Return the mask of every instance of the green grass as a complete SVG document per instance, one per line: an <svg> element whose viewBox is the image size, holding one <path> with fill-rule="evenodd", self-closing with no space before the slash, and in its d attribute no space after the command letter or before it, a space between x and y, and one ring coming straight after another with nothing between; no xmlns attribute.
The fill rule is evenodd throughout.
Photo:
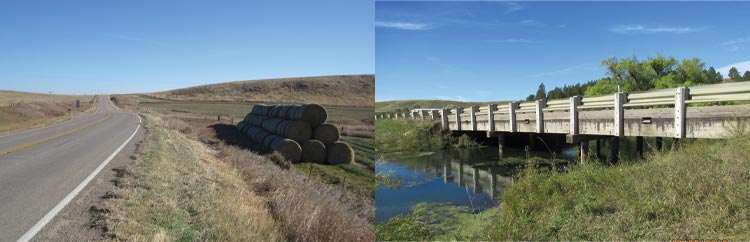
<svg viewBox="0 0 750 242"><path fill-rule="evenodd" d="M452 146L455 147L468 148L479 147L479 144L466 135L457 137L453 137L449 134L441 131L437 124L431 121L411 120L394 120L384 119L375 121L375 127L377 151L381 153L406 152L412 153L415 152L429 152L444 149Z"/></svg>
<svg viewBox="0 0 750 242"><path fill-rule="evenodd" d="M356 155L355 160L358 163L367 166L371 170L375 171L375 140L373 139L362 138L352 137L341 137L341 140L351 145L354 150Z"/></svg>
<svg viewBox="0 0 750 242"><path fill-rule="evenodd" d="M354 150L356 155L355 160L360 165L354 164L328 165L304 163L295 163L294 166L296 170L304 174L319 178L325 183L334 186L339 186L343 185L346 190L365 197L374 198L375 194L374 157L374 140L370 139L349 137L342 137L343 141L351 145ZM308 174L311 166L312 166L312 174Z"/></svg>
<svg viewBox="0 0 750 242"><path fill-rule="evenodd" d="M449 203L419 203L412 206L413 214L400 215L376 226L376 238L379 240L398 240L421 241L439 240L440 241L460 241L469 240L474 235L481 233L482 230L490 225L492 216L497 212L497 207L484 210L475 214L469 206L456 206Z"/></svg>
<svg viewBox="0 0 750 242"><path fill-rule="evenodd" d="M162 112L181 112L193 114L214 116L219 115L226 116L243 117L252 110L254 103L240 102L199 102L177 101L149 101L147 102L139 102L141 107L151 108L153 111ZM329 120L352 120L359 121L365 119L373 119L374 113L371 107L355 107L333 106L325 106L328 112Z"/></svg>
<svg viewBox="0 0 750 242"><path fill-rule="evenodd" d="M725 140L700 140L682 147L679 151L659 154L639 162L626 162L613 166L604 166L591 163L576 167L565 173L553 173L529 169L519 177L513 187L505 191L499 213L494 219L493 225L472 239L493 240L661 240L688 239L715 239L750 240L750 157L750 135L745 134Z"/></svg>

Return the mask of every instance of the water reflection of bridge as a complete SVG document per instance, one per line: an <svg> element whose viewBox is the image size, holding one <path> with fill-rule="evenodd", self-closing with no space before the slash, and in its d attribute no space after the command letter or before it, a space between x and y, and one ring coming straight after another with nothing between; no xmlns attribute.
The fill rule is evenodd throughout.
<svg viewBox="0 0 750 242"><path fill-rule="evenodd" d="M438 162L430 162L430 166L422 166L422 172L428 174L432 173L436 177L441 177L445 183L455 183L464 188L470 189L474 193L482 193L488 195L494 199L499 199L505 189L510 187L513 183L512 177L502 176L499 171L500 167L475 167L457 159L446 159L442 161L442 165Z"/></svg>

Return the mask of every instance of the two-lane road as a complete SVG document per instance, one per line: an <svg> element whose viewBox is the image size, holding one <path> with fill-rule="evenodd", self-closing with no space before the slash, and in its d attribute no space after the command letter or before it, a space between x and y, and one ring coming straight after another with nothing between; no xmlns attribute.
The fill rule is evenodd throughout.
<svg viewBox="0 0 750 242"><path fill-rule="evenodd" d="M117 110L113 108L105 96L100 96L98 108L96 112L52 126L26 131L0 137L0 241L25 241L32 238L38 232L87 185L120 150L128 143L135 142L133 138L140 128L140 119L138 115Z"/></svg>

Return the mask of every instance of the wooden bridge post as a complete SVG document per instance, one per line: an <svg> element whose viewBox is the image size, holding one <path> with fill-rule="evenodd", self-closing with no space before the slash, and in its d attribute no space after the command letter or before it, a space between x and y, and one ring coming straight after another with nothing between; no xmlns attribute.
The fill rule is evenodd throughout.
<svg viewBox="0 0 750 242"><path fill-rule="evenodd" d="M463 108L461 107L456 107L456 114L455 112L456 118L456 130L459 131L462 129L461 116L462 111L463 113Z"/></svg>
<svg viewBox="0 0 750 242"><path fill-rule="evenodd" d="M497 133L496 136L497 136L499 155L499 160L501 160L503 159L504 147L505 141L504 134L500 133Z"/></svg>
<svg viewBox="0 0 750 242"><path fill-rule="evenodd" d="M494 111L496 110L497 106L496 104L489 104L488 107L488 121L489 131L492 132L496 131L495 127L494 116Z"/></svg>
<svg viewBox="0 0 750 242"><path fill-rule="evenodd" d="M638 159L642 159L644 154L644 148L643 150L644 142L644 137L642 136L637 136L636 139L636 147L637 157Z"/></svg>
<svg viewBox="0 0 750 242"><path fill-rule="evenodd" d="M588 140L584 140L579 142L580 154L580 163L583 164L587 162L589 146L589 142Z"/></svg>
<svg viewBox="0 0 750 242"><path fill-rule="evenodd" d="M441 119L442 127L444 131L448 131L449 129L449 124L448 119L449 109L441 109Z"/></svg>
<svg viewBox="0 0 750 242"><path fill-rule="evenodd" d="M608 158L610 163L613 164L617 163L619 160L619 137L610 137L609 140L610 147L609 154Z"/></svg>
<svg viewBox="0 0 750 242"><path fill-rule="evenodd" d="M624 111L623 106L627 101L627 93L614 93L614 125L615 127L613 136L622 137L624 134Z"/></svg>
<svg viewBox="0 0 750 242"><path fill-rule="evenodd" d="M661 152L662 151L663 141L662 137L658 137L654 138L656 139L655 143L656 143L655 147L657 152Z"/></svg>
<svg viewBox="0 0 750 242"><path fill-rule="evenodd" d="M689 89L686 87L680 87L676 89L675 96L675 119L674 123L675 131L674 138L685 138L686 128L685 124L686 116L686 109L685 100L689 100Z"/></svg>
<svg viewBox="0 0 750 242"><path fill-rule="evenodd" d="M509 120L510 132L516 132L517 125L516 118L516 114L515 112L518 107L519 106L517 102L511 102L508 104L509 112Z"/></svg>
<svg viewBox="0 0 750 242"><path fill-rule="evenodd" d="M581 97L579 96L574 96L570 98L570 134L573 135L577 135L579 132L578 123L578 112L577 108L581 103Z"/></svg>
<svg viewBox="0 0 750 242"><path fill-rule="evenodd" d="M544 133L544 125L543 110L546 106L546 100L537 100L536 103L536 123L537 133Z"/></svg>
<svg viewBox="0 0 750 242"><path fill-rule="evenodd" d="M478 110L478 106L471 106L470 109L470 121L472 129L472 131L477 131L477 124L476 117L476 113Z"/></svg>

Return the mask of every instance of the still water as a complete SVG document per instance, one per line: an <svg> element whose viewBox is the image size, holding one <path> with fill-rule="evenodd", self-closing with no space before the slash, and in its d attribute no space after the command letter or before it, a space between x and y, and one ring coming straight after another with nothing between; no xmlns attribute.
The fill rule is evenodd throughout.
<svg viewBox="0 0 750 242"><path fill-rule="evenodd" d="M384 222L398 215L412 213L411 209L415 204L424 202L435 203L448 203L458 206L466 206L473 209L475 213L498 205L503 191L513 185L512 172L506 167L482 165L499 161L498 147L488 147L479 149L459 149L443 151L426 156L399 158L388 158L388 154L376 164L376 172L380 174L386 174L391 178L397 180L398 185L394 186L382 185L378 188L375 201L376 205L376 223ZM557 159L567 158L572 160L576 154L575 149L569 147L558 151ZM525 158L526 154L523 150L512 150L506 149L503 157L510 157ZM549 156L549 154L533 153L533 156Z"/></svg>

